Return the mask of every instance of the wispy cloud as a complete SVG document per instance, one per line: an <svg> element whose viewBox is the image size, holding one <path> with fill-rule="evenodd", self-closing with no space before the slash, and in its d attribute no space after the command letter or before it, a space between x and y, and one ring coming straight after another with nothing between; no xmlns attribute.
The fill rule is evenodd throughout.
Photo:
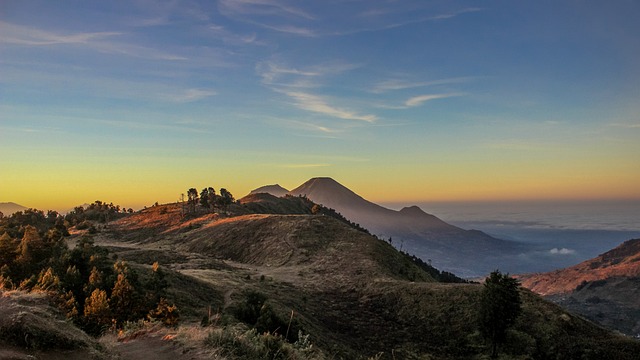
<svg viewBox="0 0 640 360"><path fill-rule="evenodd" d="M213 90L197 89L187 89L180 94L172 96L172 100L180 103L184 103L197 101L212 96L217 95L217 92Z"/></svg>
<svg viewBox="0 0 640 360"><path fill-rule="evenodd" d="M482 10L481 8L471 7L467 8L466 8L448 13L441 14L433 16L429 19L434 20L441 20L453 18L455 17L466 13L477 12Z"/></svg>
<svg viewBox="0 0 640 360"><path fill-rule="evenodd" d="M0 32L3 34L0 38L0 43L12 44L13 45L38 47L47 46L72 45L79 46L101 52L106 53L118 54L141 58L165 60L173 61L178 60L188 60L183 56L170 54L151 48L139 46L122 42L108 41L112 38L124 36L123 32L83 32L67 34L63 34L25 26L0 21Z"/></svg>
<svg viewBox="0 0 640 360"><path fill-rule="evenodd" d="M0 38L0 43L4 43L20 45L35 46L44 46L66 44L89 44L97 40L123 35L119 32L86 32L71 34L58 34L38 29L9 23L0 20L0 31L2 35Z"/></svg>
<svg viewBox="0 0 640 360"><path fill-rule="evenodd" d="M419 82L394 79L387 80L380 82L374 86L371 90L371 92L376 93L384 93L390 91L401 90L415 88L432 86L465 83L475 78L473 77L453 77L455 78L450 78Z"/></svg>
<svg viewBox="0 0 640 360"><path fill-rule="evenodd" d="M261 76L263 84L295 88L308 88L319 87L318 83L328 76L340 74L359 67L359 64L346 63L337 61L338 62L325 63L311 66L299 67L288 66L276 61L266 61L256 64L256 72Z"/></svg>
<svg viewBox="0 0 640 360"><path fill-rule="evenodd" d="M346 120L353 120L369 122L374 122L378 119L375 115L367 114L361 114L348 110L335 107L328 104L325 99L319 96L302 92L283 92L288 96L295 100L295 104L298 108L320 114Z"/></svg>
<svg viewBox="0 0 640 360"><path fill-rule="evenodd" d="M405 106L410 107L414 107L419 106L426 102L438 99L442 99L447 98L460 96L463 94L455 93L451 93L447 94L428 94L416 96L409 99L405 102Z"/></svg>
<svg viewBox="0 0 640 360"><path fill-rule="evenodd" d="M382 31L419 23L444 20L453 18L465 13L476 12L482 9L470 7L443 13L434 13L427 9L419 3L408 6L404 4L386 8L363 8L371 5L367 2L362 2L362 6L351 6L348 2L332 4L330 12L318 10L313 13L301 8L302 2L279 0L220 0L218 6L219 11L225 16L271 30L292 35L305 37L340 36L367 32Z"/></svg>
<svg viewBox="0 0 640 360"><path fill-rule="evenodd" d="M207 27L208 32L215 36L217 38L222 40L225 44L238 46L249 45L265 45L265 43L259 40L257 34L253 32L245 34L237 34L220 25L210 24Z"/></svg>
<svg viewBox="0 0 640 360"><path fill-rule="evenodd" d="M288 125L293 128L309 130L322 133L329 134L335 134L343 131L339 130L325 126L319 125L312 123L294 120L289 120L284 123L288 124Z"/></svg>
<svg viewBox="0 0 640 360"><path fill-rule="evenodd" d="M310 20L315 19L312 15L302 9L289 5L282 1L274 0L220 0L218 4L219 10L226 15L249 15L272 16L293 16L298 18L302 18Z"/></svg>

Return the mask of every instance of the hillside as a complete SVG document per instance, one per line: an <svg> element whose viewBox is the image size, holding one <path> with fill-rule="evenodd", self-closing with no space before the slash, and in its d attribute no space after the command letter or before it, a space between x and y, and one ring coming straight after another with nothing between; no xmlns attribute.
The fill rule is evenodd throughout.
<svg viewBox="0 0 640 360"><path fill-rule="evenodd" d="M333 217L306 213L307 201L298 197L278 198L265 194L254 194L241 200L242 205L233 205L231 217L220 217L216 214L203 214L181 220L179 205L163 205L147 209L112 223L96 237L96 241L117 253L120 258L145 264L157 261L177 274L170 279L172 297L196 321L211 307L227 314L244 302L249 291L257 291L265 295L271 307L282 317L290 316L292 310L298 327L308 334L315 347L333 358L356 359L381 354L385 358L416 358L430 354L437 358L469 358L481 353L484 346L476 333L475 320L480 284L440 284L388 244ZM612 353L622 359L631 358L627 352L640 351L640 346L572 315L524 290L524 314L516 325L514 345L507 350L512 354L539 354L532 358L563 354L568 358L576 358L585 353L597 354ZM213 297L205 302L187 294L213 293ZM297 209L295 214L278 214L281 209ZM249 213L257 205L261 213Z"/></svg>
<svg viewBox="0 0 640 360"><path fill-rule="evenodd" d="M633 239L625 242L614 249L602 254L595 258L580 263L571 267L547 273L527 275L522 277L522 285L541 295L547 295L566 294L571 292L583 283L591 282L616 277L640 277L640 239Z"/></svg>
<svg viewBox="0 0 640 360"><path fill-rule="evenodd" d="M159 329L160 324L147 322L119 323L119 332L108 331L98 346L119 359L369 359L483 359L489 350L476 326L482 285L465 283L442 283L435 280L443 275L428 265L395 249L386 241L378 239L331 211L301 197L276 197L266 194L254 194L217 211L202 207L186 212L182 204L157 205L104 223L99 220L82 220L93 222L88 229L72 227L64 243L75 249L66 257L73 258L88 272L87 264L100 265L107 281L113 281L106 294L114 314L123 312L113 300L122 274L132 278L133 290L153 284L159 273L165 282L167 304L177 304L181 324L176 328ZM640 344L572 315L526 290L522 290L522 313L509 333L507 344L500 348L504 358L526 358L601 359L604 355L618 359L634 359L640 349ZM0 346L0 351L26 351L19 342ZM34 335L34 339L47 342L51 329ZM3 246L16 245L13 235L3 235ZM116 283L114 272L107 277L107 267L119 271ZM49 284L44 277L37 280L38 287ZM68 274L70 267L62 266L58 274ZM28 236L37 240L34 226Z"/></svg>
<svg viewBox="0 0 640 360"><path fill-rule="evenodd" d="M481 276L499 268L517 269L518 263L516 256L525 250L525 246L518 243L494 238L480 231L465 230L449 224L415 206L403 208L399 211L388 209L366 200L352 191L330 178L313 178L290 192L295 196L305 196L315 202L334 209L350 220L361 225L372 233L383 238L392 238L394 245L433 263L437 267L467 277Z"/></svg>
<svg viewBox="0 0 640 360"><path fill-rule="evenodd" d="M584 316L600 324L632 336L640 336L640 239L629 240L612 250L574 266L548 273L527 275L521 276L522 285L550 299L568 309Z"/></svg>

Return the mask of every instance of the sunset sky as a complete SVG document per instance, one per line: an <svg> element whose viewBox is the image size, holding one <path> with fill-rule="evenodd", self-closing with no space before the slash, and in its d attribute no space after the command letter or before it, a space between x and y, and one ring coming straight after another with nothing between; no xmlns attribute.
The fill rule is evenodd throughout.
<svg viewBox="0 0 640 360"><path fill-rule="evenodd" d="M28 207L63 209L98 199L136 208L156 202L173 202L190 187L227 187L237 198L262 185L277 183L291 189L314 176L330 176L372 201L417 201L535 199L640 199L640 1L403 1L343 0L312 1L258 0L182 1L56 1L4 0L0 4L0 202L12 201Z"/></svg>

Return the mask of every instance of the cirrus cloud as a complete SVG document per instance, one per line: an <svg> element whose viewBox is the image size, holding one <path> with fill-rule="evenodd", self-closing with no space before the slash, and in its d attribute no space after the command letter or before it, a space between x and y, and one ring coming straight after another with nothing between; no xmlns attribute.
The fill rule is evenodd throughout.
<svg viewBox="0 0 640 360"><path fill-rule="evenodd" d="M426 102L438 99L442 99L452 97L463 96L459 93L448 93L446 94L429 94L421 95L410 98L405 102L405 106L410 107L414 107L419 106Z"/></svg>

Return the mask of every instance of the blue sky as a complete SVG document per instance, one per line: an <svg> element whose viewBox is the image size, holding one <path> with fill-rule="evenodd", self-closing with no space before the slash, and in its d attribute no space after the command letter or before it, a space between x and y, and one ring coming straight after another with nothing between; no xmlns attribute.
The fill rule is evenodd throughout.
<svg viewBox="0 0 640 360"><path fill-rule="evenodd" d="M321 1L248 0L196 1L8 1L0 3L0 168L0 201L12 201L35 207L63 207L100 199L132 206L176 200L187 187L223 186L240 196L263 184L278 183L291 189L312 176L332 176L373 201L417 200L640 198L640 21L640 3L633 1L596 2L578 1Z"/></svg>

